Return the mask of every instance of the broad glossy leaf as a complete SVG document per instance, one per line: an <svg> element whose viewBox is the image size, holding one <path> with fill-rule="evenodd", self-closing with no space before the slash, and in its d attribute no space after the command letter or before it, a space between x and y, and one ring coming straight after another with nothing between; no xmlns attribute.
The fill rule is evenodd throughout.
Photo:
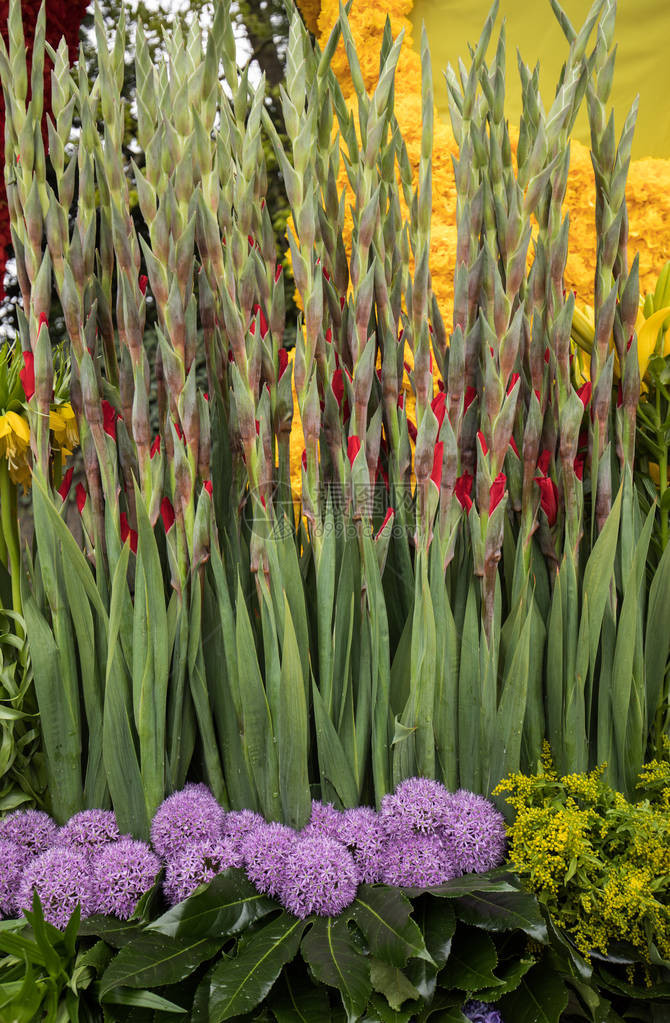
<svg viewBox="0 0 670 1023"><path fill-rule="evenodd" d="M483 988L499 986L493 972L498 962L498 957L494 943L485 931L467 928L460 926L456 934L448 960L439 977L440 985L448 989L454 988L473 993Z"/></svg>
<svg viewBox="0 0 670 1023"><path fill-rule="evenodd" d="M520 929L536 940L544 943L547 939L547 929L536 900L532 895L520 891L506 892L474 892L459 899L456 908L457 916L465 922L492 931Z"/></svg>
<svg viewBox="0 0 670 1023"><path fill-rule="evenodd" d="M526 973L535 965L536 959L520 959L502 967L496 968L496 976L500 983L493 986L477 992L477 999L486 1002L496 1001L504 995L512 992L517 989Z"/></svg>
<svg viewBox="0 0 670 1023"><path fill-rule="evenodd" d="M110 916L102 915L93 915L80 922L79 935L83 937L96 936L102 939L113 948L120 948L126 945L137 937L141 929L138 925L131 922L122 921Z"/></svg>
<svg viewBox="0 0 670 1023"><path fill-rule="evenodd" d="M370 979L375 990L384 995L391 1008L396 1011L400 1011L404 1003L410 1000L416 1000L420 997L419 992L410 981L408 977L398 968L380 960L372 959L370 963Z"/></svg>
<svg viewBox="0 0 670 1023"><path fill-rule="evenodd" d="M118 986L138 988L151 987L175 983L185 978L203 962L215 955L222 946L225 939L194 937L182 940L143 930L134 940L123 947L102 976L100 990L102 995Z"/></svg>
<svg viewBox="0 0 670 1023"><path fill-rule="evenodd" d="M568 992L562 980L554 971L537 966L525 976L516 990L502 999L499 1004L501 1013L505 1019L514 1020L514 1023L558 1023L568 1002Z"/></svg>
<svg viewBox="0 0 670 1023"><path fill-rule="evenodd" d="M149 925L148 930L172 937L183 939L195 937L226 937L244 930L255 920L279 908L277 904L259 893L247 879L242 870L231 869L216 876L205 889L173 907Z"/></svg>
<svg viewBox="0 0 670 1023"><path fill-rule="evenodd" d="M359 1014L364 1008L371 989L369 973L368 959L361 953L348 928L349 913L345 913L338 918L317 918L302 941L301 950L302 957L308 964L315 978L321 982L337 988L342 994L346 1004L350 1005Z"/></svg>
<svg viewBox="0 0 670 1023"><path fill-rule="evenodd" d="M425 889L416 888L406 889L411 898L424 892L439 898L457 898L473 892L516 893L520 892L519 884L513 875L504 870L482 874L466 874L460 877L448 881L441 885Z"/></svg>
<svg viewBox="0 0 670 1023"><path fill-rule="evenodd" d="M279 917L256 932L239 950L236 958L226 959L215 968L210 979L208 1007L208 1023L219 1023L250 1011L264 999L275 983L284 965L293 959L298 950L307 922L283 913Z"/></svg>
<svg viewBox="0 0 670 1023"><path fill-rule="evenodd" d="M353 917L363 933L372 953L378 958L395 966L404 966L410 956L432 961L420 930L415 921L411 919L412 905L399 889L386 886L361 885L357 897L351 908Z"/></svg>
<svg viewBox="0 0 670 1023"><path fill-rule="evenodd" d="M295 968L287 967L284 971L277 988L273 991L271 1001L272 1012L278 1023L304 1023L304 1021L317 1020L321 1023L330 1023L332 1016L329 993L324 984L311 982L303 965L298 961ZM341 1017L341 1011L338 1017L338 1023Z"/></svg>

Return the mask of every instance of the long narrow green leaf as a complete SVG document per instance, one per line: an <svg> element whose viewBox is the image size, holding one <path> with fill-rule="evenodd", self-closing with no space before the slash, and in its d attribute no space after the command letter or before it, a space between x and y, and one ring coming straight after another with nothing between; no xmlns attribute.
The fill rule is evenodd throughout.
<svg viewBox="0 0 670 1023"><path fill-rule="evenodd" d="M303 827L309 819L311 808L311 798L308 769L309 736L308 727L308 709L306 705L299 651L288 600L285 598L284 641L282 655L280 692L279 696L278 747L280 791L284 822L297 829Z"/></svg>

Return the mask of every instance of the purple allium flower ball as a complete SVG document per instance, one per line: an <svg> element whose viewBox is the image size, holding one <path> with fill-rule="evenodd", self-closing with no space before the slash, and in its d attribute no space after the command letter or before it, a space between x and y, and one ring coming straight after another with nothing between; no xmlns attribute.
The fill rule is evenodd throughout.
<svg viewBox="0 0 670 1023"><path fill-rule="evenodd" d="M360 807L344 811L340 839L351 851L357 870L359 883L374 883L381 880L385 857L386 835L378 814L371 807Z"/></svg>
<svg viewBox="0 0 670 1023"><path fill-rule="evenodd" d="M424 888L440 885L461 874L451 852L435 834L405 833L401 832L394 837L389 837L387 841L382 879L386 884L404 887Z"/></svg>
<svg viewBox="0 0 670 1023"><path fill-rule="evenodd" d="M303 919L313 913L324 916L337 916L355 899L357 888L357 871L351 854L341 843L325 836L300 836L286 865L284 885L280 894L280 902L290 912Z"/></svg>
<svg viewBox="0 0 670 1023"><path fill-rule="evenodd" d="M258 828L266 824L264 818L258 813L245 809L240 811L231 811L225 815L223 833L226 838L230 839L241 856L242 845L247 836Z"/></svg>
<svg viewBox="0 0 670 1023"><path fill-rule="evenodd" d="M141 897L152 888L161 867L160 860L150 849L146 843L127 838L101 846L93 855L92 869L95 897L95 912L114 916L124 920L131 917Z"/></svg>
<svg viewBox="0 0 670 1023"><path fill-rule="evenodd" d="M279 895L284 882L286 867L289 858L292 854L298 839L296 832L291 828L276 822L271 822L257 827L242 840L241 849L247 876L261 893L273 896Z"/></svg>
<svg viewBox="0 0 670 1023"><path fill-rule="evenodd" d="M325 803L313 799L310 819L307 825L303 828L302 833L304 837L319 835L328 837L339 841L343 820L343 814L334 807L332 803Z"/></svg>
<svg viewBox="0 0 670 1023"><path fill-rule="evenodd" d="M27 848L10 841L2 839L0 843L0 917L13 917L18 914L17 895L21 877L23 871L32 858L31 854Z"/></svg>
<svg viewBox="0 0 670 1023"><path fill-rule="evenodd" d="M449 792L441 783L427 778L415 777L404 780L398 785L394 794L388 794L381 800L380 817L388 835L393 836L401 831L427 834L433 832L446 822L450 809Z"/></svg>
<svg viewBox="0 0 670 1023"><path fill-rule="evenodd" d="M225 813L205 784L186 784L184 789L169 796L158 809L153 819L151 830L151 838L154 848L159 855L165 858L170 858L190 844L205 841L215 841L221 837Z"/></svg>
<svg viewBox="0 0 670 1023"><path fill-rule="evenodd" d="M94 896L89 857L79 850L63 847L52 847L30 862L22 874L17 901L18 909L31 911L33 903L33 890L37 891L42 907L45 920L60 929L64 929L76 907L80 905L82 919L94 912Z"/></svg>
<svg viewBox="0 0 670 1023"><path fill-rule="evenodd" d="M488 799L465 790L459 790L450 796L451 806L448 817L440 832L442 839L451 850L461 873L485 872L501 864L505 855L506 835L504 819Z"/></svg>
<svg viewBox="0 0 670 1023"><path fill-rule="evenodd" d="M75 814L58 832L54 844L58 846L66 846L79 848L83 851L93 851L100 847L116 841L121 837L113 811L94 809L90 809Z"/></svg>
<svg viewBox="0 0 670 1023"><path fill-rule="evenodd" d="M242 859L234 844L230 839L224 837L214 840L207 840L191 844L176 853L167 863L163 890L169 903L174 906L188 897L201 885L209 882L218 874L229 868L242 866Z"/></svg>
<svg viewBox="0 0 670 1023"><path fill-rule="evenodd" d="M501 1014L489 1003L470 1000L463 1008L463 1013L471 1023L504 1023Z"/></svg>
<svg viewBox="0 0 670 1023"><path fill-rule="evenodd" d="M28 849L32 855L38 856L53 845L57 835L58 829L55 823L46 812L34 810L12 812L0 821L0 839L13 842Z"/></svg>

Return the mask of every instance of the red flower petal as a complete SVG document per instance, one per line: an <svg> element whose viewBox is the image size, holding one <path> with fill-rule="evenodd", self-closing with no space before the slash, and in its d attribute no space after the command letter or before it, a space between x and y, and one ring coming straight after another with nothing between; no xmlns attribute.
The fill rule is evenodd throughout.
<svg viewBox="0 0 670 1023"><path fill-rule="evenodd" d="M302 454L301 458L302 466L305 471L307 470L307 460L306 451L304 448Z"/></svg>
<svg viewBox="0 0 670 1023"><path fill-rule="evenodd" d="M20 370L19 375L26 399L30 400L34 394L35 390L34 361L34 354L30 351L23 351L22 354L23 355L24 367Z"/></svg>
<svg viewBox="0 0 670 1023"><path fill-rule="evenodd" d="M432 410L438 421L438 435L443 423L446 409L446 397L444 392L440 392L437 396L432 399L431 404Z"/></svg>
<svg viewBox="0 0 670 1023"><path fill-rule="evenodd" d="M254 315L259 314L260 322L260 328L261 338L265 338L268 331L268 325L264 314L262 308L257 303L253 308Z"/></svg>
<svg viewBox="0 0 670 1023"><path fill-rule="evenodd" d="M213 498L213 486L211 480L206 480L203 484L204 488L210 497Z"/></svg>
<svg viewBox="0 0 670 1023"><path fill-rule="evenodd" d="M71 486L74 469L70 467L65 474L60 486L57 491L61 497L62 500L65 501Z"/></svg>
<svg viewBox="0 0 670 1023"><path fill-rule="evenodd" d="M175 420L173 420L175 431L179 439L183 441L184 437L183 431L179 423Z"/></svg>
<svg viewBox="0 0 670 1023"><path fill-rule="evenodd" d="M278 376L278 380L280 380L287 368L289 359L288 358L288 351L283 347L278 350L278 365L279 369Z"/></svg>
<svg viewBox="0 0 670 1023"><path fill-rule="evenodd" d="M580 481L583 480L583 476L585 461L585 457L582 455L578 455L575 459L573 464L574 470L576 476Z"/></svg>
<svg viewBox="0 0 670 1023"><path fill-rule="evenodd" d="M464 413L468 409L477 396L477 392L476 388L472 386L468 386L465 391L464 400Z"/></svg>
<svg viewBox="0 0 670 1023"><path fill-rule="evenodd" d="M86 491L84 487L81 483L78 483L75 491L77 508L81 516L87 499L87 495Z"/></svg>
<svg viewBox="0 0 670 1023"><path fill-rule="evenodd" d="M394 509L390 507L387 510L385 517L376 535L374 536L377 540L385 528L390 519L394 516Z"/></svg>
<svg viewBox="0 0 670 1023"><path fill-rule="evenodd" d="M537 466L541 473L546 477L551 460L551 452L546 449L541 452L537 462Z"/></svg>
<svg viewBox="0 0 670 1023"><path fill-rule="evenodd" d="M42 325L46 325L48 329L48 319L46 314L43 312L39 314L38 327L38 335Z"/></svg>
<svg viewBox="0 0 670 1023"><path fill-rule="evenodd" d="M158 453L160 453L161 447L161 439L160 434L157 434L151 446L150 453L150 457L152 458Z"/></svg>
<svg viewBox="0 0 670 1023"><path fill-rule="evenodd" d="M104 432L114 439L116 439L116 422L118 415L112 405L105 399L102 400L103 422L103 426Z"/></svg>
<svg viewBox="0 0 670 1023"><path fill-rule="evenodd" d="M518 459L520 457L517 445L513 436L510 439L510 446L514 452Z"/></svg>
<svg viewBox="0 0 670 1023"><path fill-rule="evenodd" d="M140 275L138 283L139 283L139 289L144 296L146 293L148 282L148 277L145 275Z"/></svg>
<svg viewBox="0 0 670 1023"><path fill-rule="evenodd" d="M344 393L344 386L342 370L338 368L334 373L331 382L331 388L339 406L341 409Z"/></svg>
<svg viewBox="0 0 670 1023"><path fill-rule="evenodd" d="M138 535L136 531L130 528L127 518L126 513L122 512L120 515L120 530L121 540L124 544L129 538L131 551L136 554L137 550Z"/></svg>
<svg viewBox="0 0 670 1023"><path fill-rule="evenodd" d="M417 434L417 428L413 421L407 418L407 423L408 433L412 441L416 444Z"/></svg>
<svg viewBox="0 0 670 1023"><path fill-rule="evenodd" d="M592 392L592 385L591 381L586 381L577 391L578 396L582 402L584 408L586 408L591 398Z"/></svg>
<svg viewBox="0 0 670 1023"><path fill-rule="evenodd" d="M496 478L490 488L490 492L489 515L491 515L504 496L506 487L506 476L504 473L500 473Z"/></svg>
<svg viewBox="0 0 670 1023"><path fill-rule="evenodd" d="M361 441L359 437L355 435L353 435L348 438L347 454L351 467L361 448Z"/></svg>
<svg viewBox="0 0 670 1023"><path fill-rule="evenodd" d="M433 465L430 476L431 479L439 490L441 482L443 463L444 442L437 442L434 449Z"/></svg>
<svg viewBox="0 0 670 1023"><path fill-rule="evenodd" d="M512 391L517 382L520 378L520 373L512 373L509 380L507 388L507 394L509 395Z"/></svg>
<svg viewBox="0 0 670 1023"><path fill-rule="evenodd" d="M488 454L488 446L485 438L481 430L476 433L482 449L483 454L486 455Z"/></svg>
<svg viewBox="0 0 670 1023"><path fill-rule="evenodd" d="M174 523L175 519L175 511L168 497L163 497L160 508L160 512L166 534L167 534Z"/></svg>
<svg viewBox="0 0 670 1023"><path fill-rule="evenodd" d="M540 488L541 494L541 506L547 517L549 526L553 526L556 522L558 509L558 490L553 480L545 477L536 477L535 481Z"/></svg>
<svg viewBox="0 0 670 1023"><path fill-rule="evenodd" d="M550 352L549 347L545 348L544 356L544 360L546 364L549 364L550 360Z"/></svg>
<svg viewBox="0 0 670 1023"><path fill-rule="evenodd" d="M456 481L454 492L455 495L464 509L468 512L472 506L471 494L473 483L473 476L465 471Z"/></svg>
<svg viewBox="0 0 670 1023"><path fill-rule="evenodd" d="M274 279L276 284L278 282L282 272L283 267L281 263L276 267L275 272L275 274Z"/></svg>

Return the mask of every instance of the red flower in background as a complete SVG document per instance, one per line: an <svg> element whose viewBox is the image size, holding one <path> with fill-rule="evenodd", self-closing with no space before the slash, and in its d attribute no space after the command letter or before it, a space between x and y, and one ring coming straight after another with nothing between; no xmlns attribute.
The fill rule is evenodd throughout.
<svg viewBox="0 0 670 1023"><path fill-rule="evenodd" d="M71 485L74 469L73 467L70 467L65 474L58 490L58 492L64 502L66 499Z"/></svg>
<svg viewBox="0 0 670 1023"><path fill-rule="evenodd" d="M278 350L278 380L280 380L287 368L289 359L288 356L288 351L283 347Z"/></svg>
<svg viewBox="0 0 670 1023"><path fill-rule="evenodd" d="M547 517L549 526L553 526L556 522L558 510L558 490L553 480L546 477L536 477L535 481L540 488L541 494L541 506Z"/></svg>
<svg viewBox="0 0 670 1023"><path fill-rule="evenodd" d="M150 451L150 457L153 458L156 454L160 453L161 447L161 439L160 434L157 434L151 446Z"/></svg>
<svg viewBox="0 0 670 1023"><path fill-rule="evenodd" d="M505 493L506 485L506 475L503 473L499 473L490 488L490 492L489 515L491 515L502 499Z"/></svg>
<svg viewBox="0 0 670 1023"><path fill-rule="evenodd" d="M438 435L443 423L446 409L446 396L444 392L440 392L431 402L431 408L438 421Z"/></svg>
<svg viewBox="0 0 670 1023"><path fill-rule="evenodd" d="M476 387L468 386L465 391L464 400L464 413L468 409L477 396Z"/></svg>
<svg viewBox="0 0 670 1023"><path fill-rule="evenodd" d="M115 440L116 438L116 421L118 418L118 414L110 403L105 399L102 400L103 422L103 431Z"/></svg>
<svg viewBox="0 0 670 1023"><path fill-rule="evenodd" d="M586 381L577 391L578 396L582 402L584 408L586 408L591 398L592 390L592 385L591 381Z"/></svg>
<svg viewBox="0 0 670 1023"><path fill-rule="evenodd" d="M131 551L135 554L137 553L138 533L130 527L127 518L126 513L122 512L120 515L120 530L121 540L124 545L129 538Z"/></svg>
<svg viewBox="0 0 670 1023"><path fill-rule="evenodd" d="M454 493L463 508L468 512L472 506L473 502L471 496L473 481L473 477L470 473L465 472L457 479L455 484Z"/></svg>
<svg viewBox="0 0 670 1023"><path fill-rule="evenodd" d="M164 529L167 535L175 520L175 514L174 509L168 497L164 497L161 502L160 512L163 523Z"/></svg>
<svg viewBox="0 0 670 1023"><path fill-rule="evenodd" d="M438 489L440 488L443 465L444 442L437 442L434 449L434 454L433 465L430 477Z"/></svg>
<svg viewBox="0 0 670 1023"><path fill-rule="evenodd" d="M28 351L22 351L24 366L19 373L20 380L27 400L31 399L35 391L34 360L34 356L32 352Z"/></svg>
<svg viewBox="0 0 670 1023"><path fill-rule="evenodd" d="M81 515L85 506L87 498L87 494L84 486L80 483L78 483L75 490L76 500L77 507L80 514Z"/></svg>
<svg viewBox="0 0 670 1023"><path fill-rule="evenodd" d="M355 435L349 436L347 451L349 461L351 466L353 466L354 461L360 450L361 446L361 441L359 437Z"/></svg>

